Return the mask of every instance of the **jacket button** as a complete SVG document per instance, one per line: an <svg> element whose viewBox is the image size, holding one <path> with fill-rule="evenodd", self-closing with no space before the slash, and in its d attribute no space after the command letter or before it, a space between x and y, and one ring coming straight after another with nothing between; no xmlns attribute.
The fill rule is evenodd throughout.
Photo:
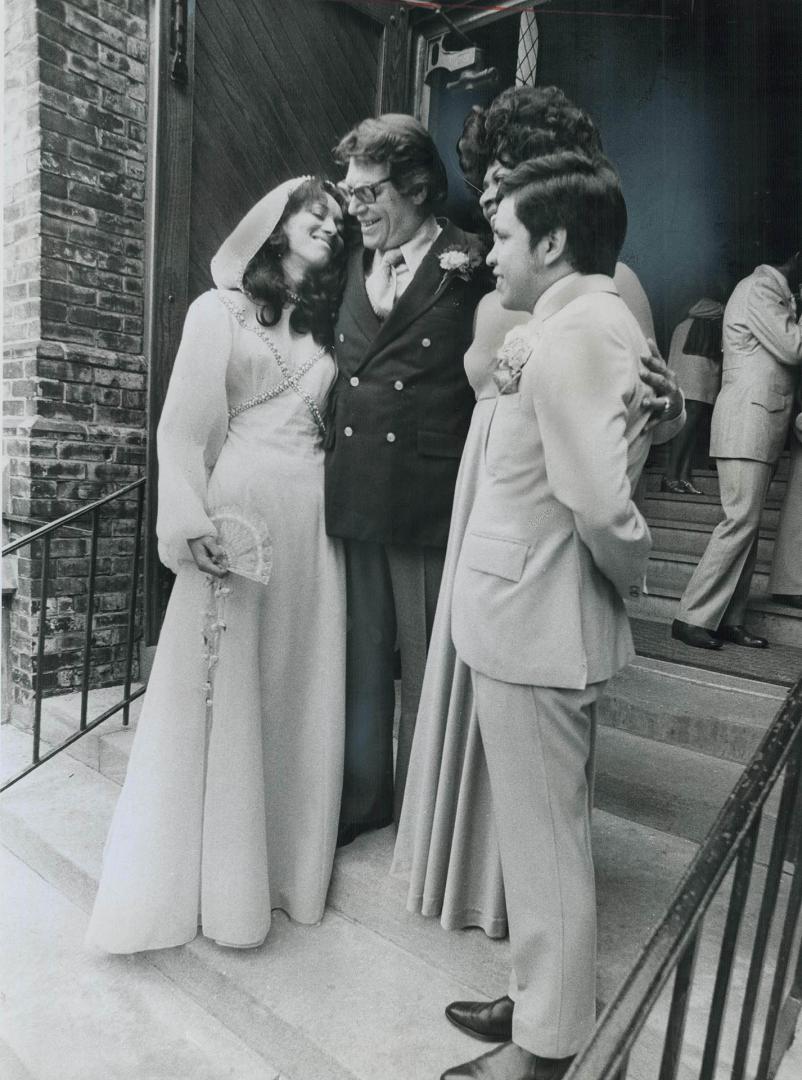
<svg viewBox="0 0 802 1080"><path fill-rule="evenodd" d="M345 436L349 437L353 435L353 429L351 426L347 426L344 428L344 432Z"/></svg>
<svg viewBox="0 0 802 1080"><path fill-rule="evenodd" d="M427 348L431 347L431 339L427 337L424 337L421 342L422 347Z"/></svg>
<svg viewBox="0 0 802 1080"><path fill-rule="evenodd" d="M396 441L396 435L392 432L388 432L386 436L386 442L392 443Z"/></svg>
<svg viewBox="0 0 802 1080"><path fill-rule="evenodd" d="M393 385L396 391L401 391L404 387L404 383L400 380L396 380Z"/></svg>
<svg viewBox="0 0 802 1080"><path fill-rule="evenodd" d="M360 382L359 378L356 376L352 376L349 381L351 386L354 387L358 386Z"/></svg>
<svg viewBox="0 0 802 1080"><path fill-rule="evenodd" d="M342 333L338 334L338 339L340 343L344 343L345 339L345 335Z"/></svg>

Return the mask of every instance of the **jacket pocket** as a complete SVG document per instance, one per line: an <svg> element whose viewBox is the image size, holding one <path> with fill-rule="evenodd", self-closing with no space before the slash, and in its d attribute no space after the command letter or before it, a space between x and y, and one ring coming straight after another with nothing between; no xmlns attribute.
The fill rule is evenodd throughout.
<svg viewBox="0 0 802 1080"><path fill-rule="evenodd" d="M464 439L458 436L442 432L419 430L417 436L417 450L420 455L427 456L460 458L464 445Z"/></svg>
<svg viewBox="0 0 802 1080"><path fill-rule="evenodd" d="M525 542L478 534L468 533L463 542L462 556L467 566L475 570L500 577L517 583L522 575L529 548Z"/></svg>
<svg viewBox="0 0 802 1080"><path fill-rule="evenodd" d="M787 402L787 395L771 389L758 388L752 391L750 398L751 403L758 405L771 413L775 412L779 412L786 408Z"/></svg>

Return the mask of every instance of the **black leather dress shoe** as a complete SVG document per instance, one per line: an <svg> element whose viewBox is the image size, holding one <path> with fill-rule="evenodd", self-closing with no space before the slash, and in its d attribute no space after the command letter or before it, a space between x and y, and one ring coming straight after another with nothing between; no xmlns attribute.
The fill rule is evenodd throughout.
<svg viewBox="0 0 802 1080"><path fill-rule="evenodd" d="M721 625L716 632L716 637L723 641L731 642L741 646L753 648L767 648L769 643L767 639L751 633L743 625Z"/></svg>
<svg viewBox="0 0 802 1080"><path fill-rule="evenodd" d="M490 1002L459 1001L449 1004L445 1010L446 1017L456 1027L474 1037L487 1042L506 1042L512 1040L512 1019L514 1003L510 997L505 996Z"/></svg>
<svg viewBox="0 0 802 1080"><path fill-rule="evenodd" d="M704 649L715 650L722 648L722 641L708 629L690 624L679 620L674 620L671 629L671 637L681 641L690 646Z"/></svg>
<svg viewBox="0 0 802 1080"><path fill-rule="evenodd" d="M773 594L773 598L777 601L785 605L793 607L798 609L802 609L802 595L798 594Z"/></svg>
<svg viewBox="0 0 802 1080"><path fill-rule="evenodd" d="M477 1058L451 1068L442 1074L440 1080L562 1080L575 1057L556 1059L538 1057L525 1051L509 1041Z"/></svg>

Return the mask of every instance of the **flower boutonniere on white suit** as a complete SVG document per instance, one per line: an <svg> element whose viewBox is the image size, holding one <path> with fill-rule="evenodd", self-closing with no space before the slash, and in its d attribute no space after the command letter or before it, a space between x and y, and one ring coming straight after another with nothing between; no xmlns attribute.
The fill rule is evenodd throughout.
<svg viewBox="0 0 802 1080"><path fill-rule="evenodd" d="M467 282L482 264L484 259L483 247L477 242L463 246L452 245L442 251L439 256L439 264L443 272L443 276L438 286L438 292L449 279L457 277Z"/></svg>
<svg viewBox="0 0 802 1080"><path fill-rule="evenodd" d="M507 335L504 343L497 355L497 366L493 374L493 378L499 390L500 395L517 393L523 368L532 355L533 346L527 326L514 327Z"/></svg>

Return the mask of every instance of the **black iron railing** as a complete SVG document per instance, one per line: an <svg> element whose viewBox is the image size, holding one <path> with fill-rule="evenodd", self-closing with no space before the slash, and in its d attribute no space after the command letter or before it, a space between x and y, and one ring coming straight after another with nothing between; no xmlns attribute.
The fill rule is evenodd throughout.
<svg viewBox="0 0 802 1080"><path fill-rule="evenodd" d="M607 1006L588 1045L577 1057L565 1080L624 1080L630 1073L630 1055L648 1021L652 1039L656 1027L663 1047L656 1056L651 1045L647 1055L652 1067L639 1062L636 1075L672 1080L682 1074L703 1080L727 1076L734 1080L766 1080L774 1075L792 1039L802 1003L802 953L799 940L802 900L802 678L787 697L679 885L667 911L615 998ZM725 883L734 864L721 941L716 938L717 966L711 993L696 984L694 969L705 927L704 918L714 900L726 900ZM692 993L696 1005L695 1021L701 1016L704 1035L693 1048L687 1046L686 1027ZM753 881L761 822L771 841L768 864ZM758 913L750 943L744 943L743 924L749 896ZM655 1007L673 974L674 979L667 1019L659 1019ZM765 804L782 778L777 818L764 813ZM745 986L733 987L735 961L748 963ZM724 1026L736 1038L725 1063L720 1060ZM759 1054L749 1055L756 1027L761 1028ZM781 928L777 912L784 906Z"/></svg>
<svg viewBox="0 0 802 1080"><path fill-rule="evenodd" d="M122 710L124 726L128 724L130 704L144 692L144 687L132 688L144 502L146 479L141 478L87 506L47 524L4 546L1 553L4 558L23 548L41 544L41 568L39 576L39 604L36 661L33 683L32 759L30 764L0 787L0 792L5 790L104 721ZM58 533L76 536L75 521L91 516L91 528L83 533L89 540L87 599L81 667L81 710L78 730L46 753L41 753L42 733L42 705L44 684L46 645L48 633L48 601L50 597L52 543ZM136 513L133 552L129 576L123 689L121 699L97 717L88 719L89 689L91 678L99 542L102 511L113 503L132 495L136 498Z"/></svg>

